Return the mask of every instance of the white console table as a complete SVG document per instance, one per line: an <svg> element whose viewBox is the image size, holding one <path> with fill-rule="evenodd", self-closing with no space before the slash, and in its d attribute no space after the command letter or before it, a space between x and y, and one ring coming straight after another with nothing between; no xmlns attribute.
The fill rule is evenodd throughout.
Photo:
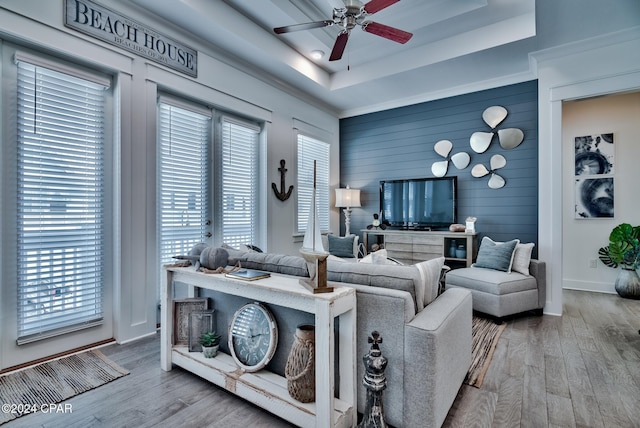
<svg viewBox="0 0 640 428"><path fill-rule="evenodd" d="M299 426L308 427L354 427L357 421L356 400L356 297L354 288L336 287L334 292L313 294L300 285L297 277L273 274L268 278L255 281L245 281L228 278L220 274L206 274L197 272L191 267L185 268L165 267L161 293L161 368L167 372L175 364L202 377L219 386ZM172 342L173 332L172 289L174 282L188 284L190 296L196 296L196 289L201 288L244 297L265 303L277 305L315 314L316 372L316 403L301 403L288 395L286 379L265 369L254 373L243 372L229 355L219 352L215 358L205 359L200 352L188 352L187 346L174 346ZM338 362L340 396L336 399L334 380L335 362L334 319L339 318L338 340L341 357Z"/></svg>

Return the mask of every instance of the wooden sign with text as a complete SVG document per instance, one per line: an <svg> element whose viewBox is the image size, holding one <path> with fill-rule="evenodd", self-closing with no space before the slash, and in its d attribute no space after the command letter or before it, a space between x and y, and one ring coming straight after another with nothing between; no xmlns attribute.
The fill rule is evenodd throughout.
<svg viewBox="0 0 640 428"><path fill-rule="evenodd" d="M87 0L65 0L65 26L71 28L159 63L193 77L197 77L197 51L120 14L102 6Z"/></svg>

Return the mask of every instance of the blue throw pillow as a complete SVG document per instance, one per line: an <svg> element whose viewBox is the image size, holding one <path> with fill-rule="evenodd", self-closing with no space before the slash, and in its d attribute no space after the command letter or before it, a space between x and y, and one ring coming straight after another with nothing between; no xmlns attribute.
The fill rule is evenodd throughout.
<svg viewBox="0 0 640 428"><path fill-rule="evenodd" d="M327 234L329 246L329 253L334 256L346 258L354 258L354 248L353 250L355 235L351 235L346 237L339 237L329 234L328 236Z"/></svg>
<svg viewBox="0 0 640 428"><path fill-rule="evenodd" d="M510 272L515 249L520 240L517 239L502 243L497 243L487 237L484 237L481 244L474 266L502 271L506 272Z"/></svg>

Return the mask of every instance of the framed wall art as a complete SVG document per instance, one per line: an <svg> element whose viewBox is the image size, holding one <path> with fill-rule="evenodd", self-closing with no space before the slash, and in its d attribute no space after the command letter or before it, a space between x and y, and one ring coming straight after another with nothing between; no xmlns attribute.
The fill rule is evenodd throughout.
<svg viewBox="0 0 640 428"><path fill-rule="evenodd" d="M610 218L614 217L614 182L615 150L613 133L598 134L575 137L574 142L575 177L574 184L575 206L575 219Z"/></svg>
<svg viewBox="0 0 640 428"><path fill-rule="evenodd" d="M174 322L173 329L173 345L182 346L187 346L189 343L189 314L194 311L203 311L209 309L208 298L188 298L186 299L179 299L173 300L173 318Z"/></svg>
<svg viewBox="0 0 640 428"><path fill-rule="evenodd" d="M590 175L597 175L614 174L615 155L614 150L614 133L606 133L586 136L575 137L575 147L574 151L575 157L575 176Z"/></svg>
<svg viewBox="0 0 640 428"><path fill-rule="evenodd" d="M583 178L577 177L575 181L576 210L576 219L597 218L614 218L614 177L590 178Z"/></svg>

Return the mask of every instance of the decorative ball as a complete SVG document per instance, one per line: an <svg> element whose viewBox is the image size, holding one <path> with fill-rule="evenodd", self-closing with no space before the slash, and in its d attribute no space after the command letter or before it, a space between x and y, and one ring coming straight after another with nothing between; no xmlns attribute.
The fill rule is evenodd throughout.
<svg viewBox="0 0 640 428"><path fill-rule="evenodd" d="M210 269L216 269L220 267L225 267L228 263L229 254L225 249L217 247L206 247L200 255L200 262L201 266Z"/></svg>
<svg viewBox="0 0 640 428"><path fill-rule="evenodd" d="M205 243L200 243L196 245L189 251L188 255L190 256L194 256L201 255L201 254L204 249L209 247L209 245Z"/></svg>

